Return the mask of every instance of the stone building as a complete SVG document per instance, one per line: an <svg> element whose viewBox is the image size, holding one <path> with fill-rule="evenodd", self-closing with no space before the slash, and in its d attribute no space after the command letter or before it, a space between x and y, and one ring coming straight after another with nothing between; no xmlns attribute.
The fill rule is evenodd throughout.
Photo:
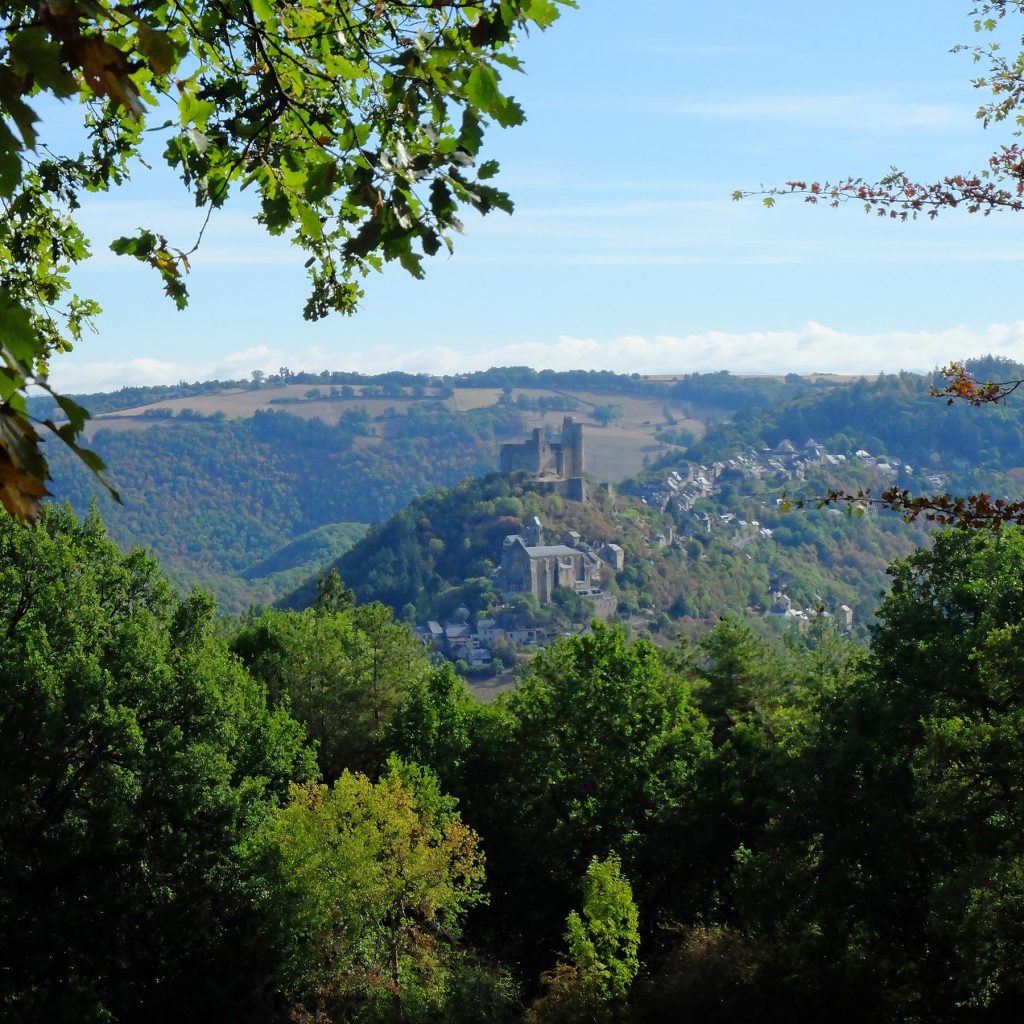
<svg viewBox="0 0 1024 1024"><path fill-rule="evenodd" d="M624 568L624 551L618 544L589 543L575 530L566 531L560 543L545 543L545 528L536 516L521 533L506 536L503 543L501 565L497 573L505 595L530 594L542 605L550 603L555 587L565 587L594 600L600 617L608 617L615 609L615 597L602 594L601 583L604 566L614 573Z"/></svg>
<svg viewBox="0 0 1024 1024"><path fill-rule="evenodd" d="M499 469L502 473L525 472L546 490L552 490L571 500L585 501L586 489L584 478L585 460L583 425L567 415L563 421L561 437L558 441L548 441L543 428L535 428L527 441L501 444Z"/></svg>
<svg viewBox="0 0 1024 1024"><path fill-rule="evenodd" d="M615 572L621 571L624 567L625 558L623 548L617 544L611 543L606 543L600 549L598 553L600 558L612 568Z"/></svg>
<svg viewBox="0 0 1024 1024"><path fill-rule="evenodd" d="M600 587L601 562L593 552L570 547L564 544L528 546L523 537L516 535L506 539L502 556L502 572L503 586L506 594L526 593L531 595L542 605L549 604L555 587L567 587L579 593L587 593Z"/></svg>

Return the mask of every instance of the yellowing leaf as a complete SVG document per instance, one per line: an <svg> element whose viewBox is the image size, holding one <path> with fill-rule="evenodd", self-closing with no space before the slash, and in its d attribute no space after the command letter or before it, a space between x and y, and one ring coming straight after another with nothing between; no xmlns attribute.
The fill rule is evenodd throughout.
<svg viewBox="0 0 1024 1024"><path fill-rule="evenodd" d="M49 476L45 462L39 450L39 437L30 423L7 406L0 407L0 503L12 515L25 521L34 522L39 516L41 499L49 494L44 482Z"/></svg>
<svg viewBox="0 0 1024 1024"><path fill-rule="evenodd" d="M121 51L101 38L83 38L76 48L75 54L88 86L98 96L106 96L116 105L121 105L134 117L140 117L144 111L137 89L130 77L130 69L126 55Z"/></svg>
<svg viewBox="0 0 1024 1024"><path fill-rule="evenodd" d="M168 33L154 29L148 25L140 24L138 34L139 48L143 55L147 58L150 68L158 75L166 74L176 63L176 48Z"/></svg>

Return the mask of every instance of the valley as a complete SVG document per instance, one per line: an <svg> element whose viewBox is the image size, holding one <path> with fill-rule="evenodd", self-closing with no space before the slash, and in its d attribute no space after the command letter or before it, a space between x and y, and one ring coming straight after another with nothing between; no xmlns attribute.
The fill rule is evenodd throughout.
<svg viewBox="0 0 1024 1024"><path fill-rule="evenodd" d="M362 601L383 600L411 625L447 621L473 580L486 580L501 560L490 527L516 533L536 514L561 536L598 517L592 533L625 545L629 570L616 576L616 617L662 644L681 634L695 636L729 613L770 631L780 628L771 607L851 609L854 632L863 637L891 560L927 541L928 531L891 515L844 516L839 509L786 513L785 504L837 488L944 487L1012 493L1022 426L1015 413L1003 410L981 430L977 418L927 398L927 381L911 375L839 381L832 378L743 378L720 374L651 379L582 372L558 374L510 368L457 379L288 373L251 382L194 384L87 398L98 411L88 428L125 500L116 506L71 457L56 458L56 496L83 512L96 500L115 541L150 548L183 590L197 583L214 591L225 613L282 600L294 608L310 600L316 577L333 565ZM473 481L495 472L500 447L540 432L557 439L567 416L585 433L587 487L598 503L586 512L555 495L531 494L520 481L501 485L517 512L498 523ZM545 610L549 635L585 626L588 605ZM387 523L412 516L431 524L427 532L398 536ZM474 616L502 614L497 590L488 603L471 602ZM430 543L449 553L435 568ZM990 429L1003 432L997 457Z"/></svg>

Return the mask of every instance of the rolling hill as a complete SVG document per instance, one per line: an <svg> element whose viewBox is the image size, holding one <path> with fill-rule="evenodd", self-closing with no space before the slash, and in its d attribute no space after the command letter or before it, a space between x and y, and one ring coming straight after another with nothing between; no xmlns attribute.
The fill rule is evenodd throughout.
<svg viewBox="0 0 1024 1024"><path fill-rule="evenodd" d="M83 511L96 499L112 536L122 547L143 546L153 550L179 587L201 584L217 594L225 610L239 611L252 603L268 603L294 588L298 577L311 570L310 551L330 536L330 542L316 549L327 563L369 524L383 521L417 496L495 469L499 442L524 437L532 427L557 427L568 412L587 425L588 468L598 479L623 480L678 445L699 440L708 425L723 420L742 407L766 408L779 397L813 392L820 385L708 375L654 380L591 372L557 373L508 368L459 378L286 373L248 382L206 382L75 397L95 414L87 429L88 442L104 459L125 503L116 506L77 460L53 443L50 447L54 497ZM47 397L32 400L35 416L54 415Z"/></svg>

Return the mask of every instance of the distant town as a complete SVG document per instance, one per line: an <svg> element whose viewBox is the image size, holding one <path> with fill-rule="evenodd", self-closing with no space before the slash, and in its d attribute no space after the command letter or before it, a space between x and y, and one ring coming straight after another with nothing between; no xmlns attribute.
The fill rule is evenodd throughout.
<svg viewBox="0 0 1024 1024"><path fill-rule="evenodd" d="M680 524L678 534L672 527L647 539L654 550L682 543L689 534L727 532L734 547L741 550L760 539L770 538L773 532L756 520L744 520L731 511L717 515L695 509L696 504L717 494L730 474L775 483L800 482L811 467L826 465L839 468L853 460L890 478L914 473L912 467L885 456L876 456L862 449L846 454L834 453L811 438L800 447L785 439L776 449L749 450L710 464L683 463L648 481L640 491L640 501L660 512L671 512ZM552 538L539 518L534 517L521 533L505 536L493 576L507 602L526 594L542 608L551 604L559 587L591 601L592 618L607 621L617 613L617 596L602 589L602 581L625 568L625 552L620 545L604 538L584 538L572 529ZM473 620L468 609L460 607L446 623L430 620L415 627L414 633L441 656L476 670L490 668L498 649L543 646L557 638L558 632L521 611L508 610ZM527 441L502 444L500 463L502 473L527 472L529 487L577 501L586 500L584 427L566 415L559 439L548 439L542 429L535 429ZM817 618L831 621L842 634L852 632L855 612L849 605L801 607L786 593L785 575L770 581L768 615L804 633ZM934 487L942 486L946 477L935 473L927 478Z"/></svg>

